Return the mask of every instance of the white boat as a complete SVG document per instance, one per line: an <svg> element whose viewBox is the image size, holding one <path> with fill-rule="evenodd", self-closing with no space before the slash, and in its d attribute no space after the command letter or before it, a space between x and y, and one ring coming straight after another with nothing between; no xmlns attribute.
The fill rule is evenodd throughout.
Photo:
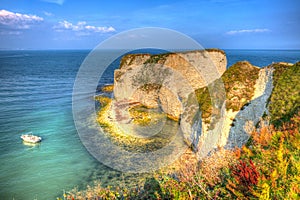
<svg viewBox="0 0 300 200"><path fill-rule="evenodd" d="M24 142L33 143L37 143L41 142L42 138L38 136L33 135L32 133L27 133L29 134L23 134L22 133L21 138Z"/></svg>

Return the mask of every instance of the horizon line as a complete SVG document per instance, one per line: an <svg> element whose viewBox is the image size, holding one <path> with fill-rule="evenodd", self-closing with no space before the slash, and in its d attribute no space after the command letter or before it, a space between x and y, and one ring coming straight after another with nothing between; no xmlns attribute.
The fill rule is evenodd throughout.
<svg viewBox="0 0 300 200"><path fill-rule="evenodd" d="M8 49L5 48L1 49L0 47L0 51L69 51L76 50L80 51L80 50L84 51L88 51L97 50L93 48L58 48L40 49L29 49L31 48L25 49L26 48ZM267 50L265 51L272 50L291 50L295 51L299 50L300 52L300 48L296 49L297 48L217 48L213 47L215 48L205 48L200 50L211 49L230 50ZM140 50L138 49L98 49L101 50ZM172 49L175 50L185 50L185 49ZM195 49L193 50L197 50L199 49ZM148 48L143 48L146 49ZM151 49L150 47L149 49Z"/></svg>

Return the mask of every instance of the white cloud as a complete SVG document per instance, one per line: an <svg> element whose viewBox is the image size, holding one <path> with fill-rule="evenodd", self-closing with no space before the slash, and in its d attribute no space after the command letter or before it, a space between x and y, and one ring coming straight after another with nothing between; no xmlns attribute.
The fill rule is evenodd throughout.
<svg viewBox="0 0 300 200"><path fill-rule="evenodd" d="M86 25L88 24L84 21L80 21L76 24L73 24L65 20L60 22L57 25L53 27L55 30L60 32L66 30L70 30L78 32L82 32L78 34L81 35L87 35L92 32L99 33L104 33L113 32L117 31L112 27L100 26L97 27L97 26Z"/></svg>
<svg viewBox="0 0 300 200"><path fill-rule="evenodd" d="M44 12L43 11L44 15L49 16L47 17L53 16L53 13L45 11Z"/></svg>
<svg viewBox="0 0 300 200"><path fill-rule="evenodd" d="M36 24L34 23L42 22L44 19L41 17L35 15L31 15L25 14L15 13L5 10L0 10L0 25L11 29L29 29L31 25Z"/></svg>
<svg viewBox="0 0 300 200"><path fill-rule="evenodd" d="M63 4L65 0L41 0L45 2L54 3L59 5L63 5Z"/></svg>
<svg viewBox="0 0 300 200"><path fill-rule="evenodd" d="M23 33L20 31L0 31L0 35L20 35Z"/></svg>
<svg viewBox="0 0 300 200"><path fill-rule="evenodd" d="M226 34L231 35L239 34L248 33L257 33L270 32L270 30L265 28L263 29L247 29L237 30L233 30L226 32Z"/></svg>

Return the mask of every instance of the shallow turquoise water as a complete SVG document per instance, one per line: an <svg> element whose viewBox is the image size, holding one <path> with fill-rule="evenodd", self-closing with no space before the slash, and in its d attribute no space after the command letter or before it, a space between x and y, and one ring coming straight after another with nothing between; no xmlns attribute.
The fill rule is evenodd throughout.
<svg viewBox="0 0 300 200"><path fill-rule="evenodd" d="M0 164L0 199L18 199L22 200L39 199L53 199L62 194L63 189L69 190L76 186L82 187L96 179L100 179L107 183L124 175L120 173L113 171L104 166L91 157L81 143L75 129L72 114L72 92L74 80L77 72L88 51L0 51L0 58ZM229 66L236 61L248 59L255 65L262 66L278 61L295 62L300 59L300 51L279 51L227 50ZM20 135L30 131L44 139L40 145L28 146L21 141ZM109 71L108 76L104 77L105 83L111 83L113 71Z"/></svg>
<svg viewBox="0 0 300 200"><path fill-rule="evenodd" d="M61 194L63 189L67 190L88 180L90 175L98 165L86 151L82 145L75 130L72 116L71 103L71 98L73 82L78 68L88 52L43 51L37 52L33 51L23 52L1 52L0 56L1 70L0 81L1 79L0 94L0 153L1 166L0 177L0 199L52 199ZM44 141L39 145L31 146L23 143L20 138L20 135L30 131L42 137Z"/></svg>

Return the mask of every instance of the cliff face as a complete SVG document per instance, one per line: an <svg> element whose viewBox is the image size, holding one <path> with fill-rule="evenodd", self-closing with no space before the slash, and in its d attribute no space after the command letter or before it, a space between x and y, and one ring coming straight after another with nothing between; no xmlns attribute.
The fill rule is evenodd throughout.
<svg viewBox="0 0 300 200"><path fill-rule="evenodd" d="M116 102L124 102L128 104L140 104L148 108L159 108L171 118L180 122L180 126L186 143L195 149L199 158L203 157L213 150L219 147L233 148L237 146L240 147L248 141L251 132L255 130L257 125L264 114L268 114L269 101L272 94L273 86L273 76L275 82L280 81L280 74L292 66L286 63L280 63L279 66L271 65L264 68L258 68L245 61L239 62L232 66L226 71L226 56L224 51L214 49L205 51L194 51L178 53L170 53L157 55L143 54L131 54L123 57L119 69L115 71L114 84L114 96ZM217 94L212 93L209 88L219 84L224 85L226 101L222 101L217 110L210 97ZM294 67L289 74L299 73L299 67ZM299 81L296 76L294 79ZM300 84L293 87L297 88Z"/></svg>
<svg viewBox="0 0 300 200"><path fill-rule="evenodd" d="M212 123L212 112L211 105L205 102L210 100L210 95L204 95L203 88L198 94L201 103L204 102L201 107L202 113L202 125L201 136L197 145L198 149L198 157L205 157L209 152L218 147L223 147L232 148L243 145L247 141L252 130L266 110L266 104L272 90L272 68L267 68L261 69L252 65L249 62L243 61L237 63L232 66L222 75L221 79L226 91L226 100L221 110L219 119Z"/></svg>
<svg viewBox="0 0 300 200"><path fill-rule="evenodd" d="M130 54L123 57L120 65L120 69L115 70L114 81L114 96L117 101L126 99L129 101L139 102L146 107L151 108L155 108L161 106L162 110L167 113L170 118L178 120L183 111L182 101L179 99L186 99L190 92L205 86L221 76L226 69L227 61L224 51L212 49L213 50L199 51L194 51L179 53L170 53L158 55L142 54Z"/></svg>
<svg viewBox="0 0 300 200"><path fill-rule="evenodd" d="M156 55L144 54L132 54L124 56L121 61L120 69L115 70L114 79L114 96L116 101L132 103L139 103L148 108L160 108L170 118L176 121L180 121L181 130L183 134L185 142L190 146L197 148L198 139L201 133L198 127L202 125L199 108L195 95L190 96L197 89L205 86L220 78L226 69L227 61L224 51L214 49L203 51L193 51L174 53L169 53Z"/></svg>

